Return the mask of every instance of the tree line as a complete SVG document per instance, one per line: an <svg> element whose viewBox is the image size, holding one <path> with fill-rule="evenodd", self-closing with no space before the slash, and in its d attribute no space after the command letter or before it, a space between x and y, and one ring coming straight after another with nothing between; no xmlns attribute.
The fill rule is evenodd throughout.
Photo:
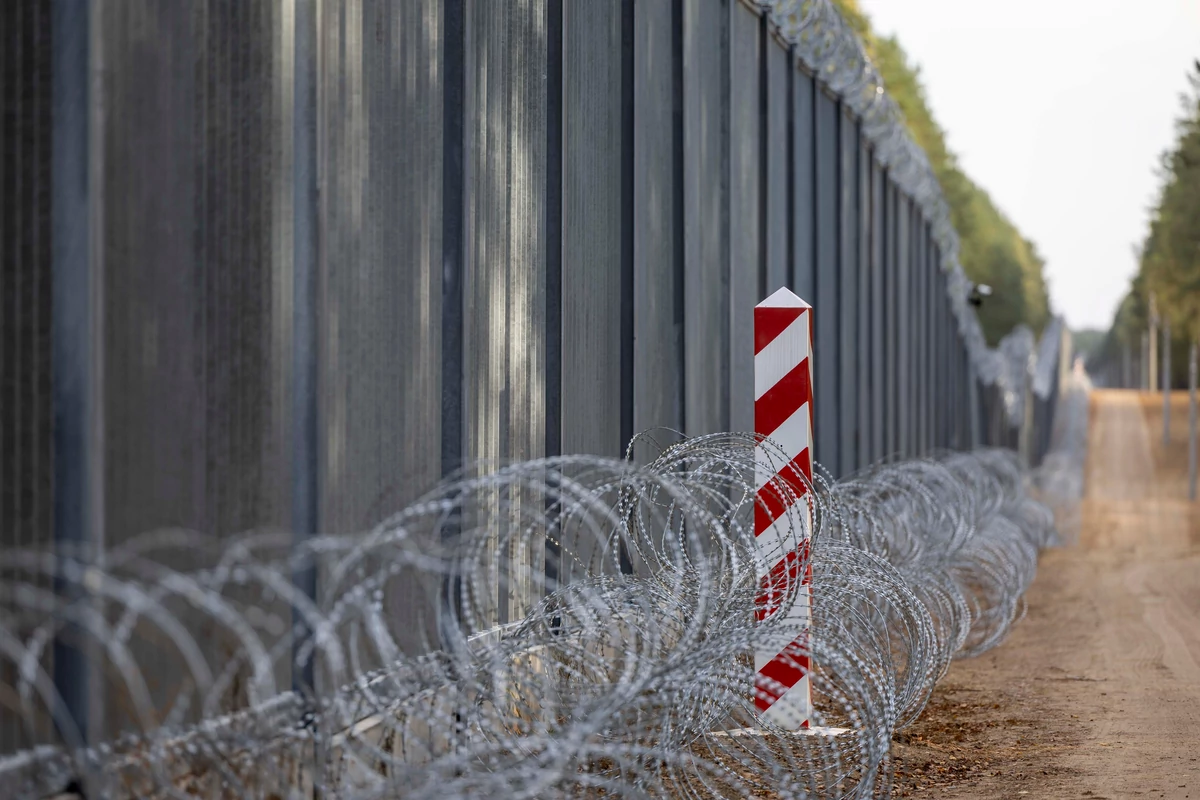
<svg viewBox="0 0 1200 800"><path fill-rule="evenodd" d="M929 107L919 71L895 37L878 37L856 0L834 0L839 9L864 42L868 53L883 79L888 92L903 112L911 136L925 151L950 210L951 220L960 238L960 261L969 280L991 286L994 292L977 311L987 341L993 346L1016 325L1024 323L1038 335L1051 316L1044 270L1045 263L1033 242L1026 238L994 203L988 194L962 171Z"/></svg>
<svg viewBox="0 0 1200 800"><path fill-rule="evenodd" d="M1176 140L1174 146L1162 155L1159 167L1160 189L1151 212L1149 231L1137 251L1138 267L1129 290L1120 304L1104 341L1088 364L1093 371L1108 365L1121 366L1127 349L1135 358L1141 349L1142 335L1149 327L1152 296L1160 320L1169 321L1175 353L1186 354L1188 344L1200 337L1200 167L1200 60L1188 77L1189 91L1180 97L1181 113L1176 122ZM1175 386L1186 386L1186 356L1172 360L1172 381Z"/></svg>

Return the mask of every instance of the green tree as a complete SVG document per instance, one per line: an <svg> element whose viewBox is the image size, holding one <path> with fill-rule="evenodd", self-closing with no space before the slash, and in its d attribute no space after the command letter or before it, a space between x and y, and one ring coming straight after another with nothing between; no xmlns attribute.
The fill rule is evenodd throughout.
<svg viewBox="0 0 1200 800"><path fill-rule="evenodd" d="M960 261L970 280L991 285L995 291L979 310L979 319L987 340L993 345L1016 325L1023 322L1039 334L1051 315L1043 261L1035 247L997 207L985 191L964 174L946 143L946 135L930 111L918 66L913 64L895 37L876 37L866 15L858 8L857 0L835 0L837 6L863 41L889 92L901 110L914 141L925 151L948 204L952 222L960 238Z"/></svg>
<svg viewBox="0 0 1200 800"><path fill-rule="evenodd" d="M1138 268L1127 295L1118 308L1101 354L1106 364L1120 357L1125 348L1140 349L1141 333L1147 330L1149 319L1149 298L1153 293L1159 315L1170 322L1175 352L1184 353L1189 343L1200 338L1200 64L1199 60L1188 77L1190 91L1181 97L1181 114L1176 123L1176 143L1162 156L1159 170L1160 190L1151 214L1149 229L1139 250ZM1173 360L1172 381L1178 387L1186 378L1186 358L1177 358Z"/></svg>

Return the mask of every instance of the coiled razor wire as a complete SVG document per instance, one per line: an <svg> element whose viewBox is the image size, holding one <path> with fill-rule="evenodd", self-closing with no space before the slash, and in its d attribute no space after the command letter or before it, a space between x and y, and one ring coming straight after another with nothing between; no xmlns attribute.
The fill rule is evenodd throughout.
<svg viewBox="0 0 1200 800"><path fill-rule="evenodd" d="M887 93L882 78L868 56L864 43L830 0L750 0L777 26L780 36L795 48L798 58L809 71L834 91L861 121L863 133L873 145L876 157L899 187L916 202L929 223L947 279L947 292L975 374L986 385L1000 387L1010 426L1019 426L1023 420L1025 392L1030 375L1053 369L1056 359L1053 348L1035 347L1031 331L1020 325L994 349L988 347L977 317L968 300L973 285L959 262L959 239L951 221L950 210L924 150L912 139L899 106ZM1043 332L1043 342L1061 336L1061 321L1056 316ZM1049 390L1049 382L1034 382L1033 392L1044 400Z"/></svg>
<svg viewBox="0 0 1200 800"><path fill-rule="evenodd" d="M461 475L366 533L318 538L296 555L286 535L262 533L220 543L186 531L157 532L110 551L100 566L29 550L5 553L0 654L19 678L4 690L0 713L19 718L34 746L0 758L0 797L41 797L77 780L94 797L272 797L419 798L580 796L862 798L889 794L891 735L917 718L952 659L995 647L1021 613L1021 597L1034 576L1039 550L1054 539L1054 514L1029 491L1048 497L1070 481L1023 473L1011 451L987 450L881 465L833 484L819 476L800 499L812 509L812 723L846 732L796 734L755 719L753 652L796 632L781 629L782 612L759 621L759 549L754 543L754 434L718 434L674 441L662 432L639 436L660 454L647 465L582 456L546 459ZM85 747L56 694L48 651L56 636L86 651L97 666L111 737L104 745ZM1085 426L1061 424L1055 468L1079 470ZM292 575L311 564L321 572L321 597L311 602L293 589ZM786 496L793 484L776 478L768 487ZM780 602L789 604L800 589L793 581ZM44 588L52 575L62 583L57 593Z"/></svg>

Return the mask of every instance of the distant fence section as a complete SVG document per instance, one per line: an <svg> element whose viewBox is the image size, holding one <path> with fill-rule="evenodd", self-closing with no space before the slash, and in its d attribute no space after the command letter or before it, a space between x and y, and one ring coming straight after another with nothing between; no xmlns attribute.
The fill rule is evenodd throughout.
<svg viewBox="0 0 1200 800"><path fill-rule="evenodd" d="M13 0L1 8L0 204L0 546L114 547L145 531L174 527L222 535L254 529L334 533L372 526L465 464L581 452L619 457L636 431L659 427L695 434L753 428L752 307L773 290L787 285L815 307L815 457L836 477L883 459L993 443L1015 447L1033 464L1045 453L1067 340L1056 322L1041 337L1016 331L999 351L984 351L938 188L861 61L861 48L825 3L756 5L731 0L286 2L275 3ZM61 650L56 670L70 678L70 650ZM0 723L0 745L25 739Z"/></svg>

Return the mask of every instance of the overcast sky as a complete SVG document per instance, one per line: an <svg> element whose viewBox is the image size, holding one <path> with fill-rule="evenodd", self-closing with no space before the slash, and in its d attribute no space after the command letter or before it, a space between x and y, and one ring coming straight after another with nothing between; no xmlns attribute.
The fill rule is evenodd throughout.
<svg viewBox="0 0 1200 800"><path fill-rule="evenodd" d="M965 172L988 191L996 203L1038 247L1046 260L1052 304L1071 326L1107 328L1136 268L1132 248L1145 238L1149 209L1160 185L1157 170L1160 154L1174 143L1174 124L1193 58L1200 58L1200 0L1008 0L1002 3L961 0L859 0L881 35L895 34L920 68L929 102Z"/></svg>

